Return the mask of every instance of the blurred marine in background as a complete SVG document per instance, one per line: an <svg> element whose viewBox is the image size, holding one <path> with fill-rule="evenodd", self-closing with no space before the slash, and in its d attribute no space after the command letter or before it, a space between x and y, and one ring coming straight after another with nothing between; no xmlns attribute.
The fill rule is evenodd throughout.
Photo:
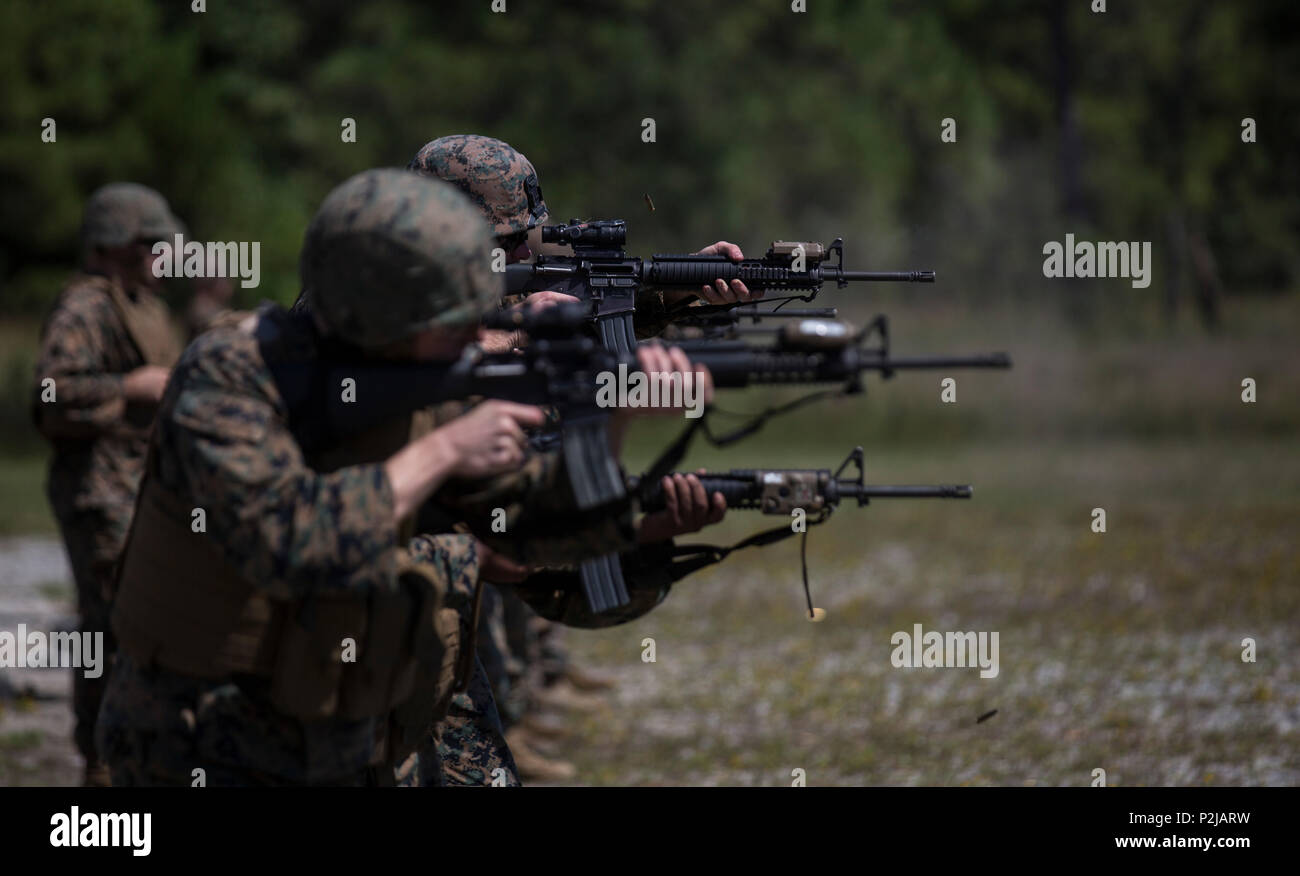
<svg viewBox="0 0 1300 876"><path fill-rule="evenodd" d="M60 527L74 575L81 631L103 634L106 666L115 649L107 612L114 571L124 545L142 474L152 419L181 345L159 292L162 282L154 273L153 243L183 232L183 227L159 192L133 183L114 183L95 191L87 203L80 235L82 267L66 284L43 328L33 391L33 416L37 427L54 447L46 492ZM78 670L74 675L75 742L85 760L85 784L108 785L108 772L94 748L95 723L109 672L91 680Z"/></svg>

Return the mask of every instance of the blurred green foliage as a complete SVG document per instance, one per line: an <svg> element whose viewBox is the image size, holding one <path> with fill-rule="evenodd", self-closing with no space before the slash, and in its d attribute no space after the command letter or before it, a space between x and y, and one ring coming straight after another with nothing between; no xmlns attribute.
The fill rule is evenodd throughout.
<svg viewBox="0 0 1300 876"><path fill-rule="evenodd" d="M185 2L50 0L0 9L0 78L6 122L0 137L0 297L7 312L38 313L51 300L72 257L83 198L98 184L133 179L161 189L202 239L262 241L263 287L242 292L244 303L296 294L296 256L305 222L326 192L351 173L376 165L402 166L427 139L453 132L481 132L505 138L534 159L556 218L604 215L627 217L636 252L679 250L726 237L757 251L774 237L845 238L850 260L867 267L935 267L947 293L978 301L1007 296L1058 298L1086 318L1097 309L1061 283L1043 285L1041 244L1070 232L1099 239L1168 241L1203 234L1227 292L1286 289L1296 278L1300 219L1298 14L1293 3L1144 0L1093 14L1085 0L944 0L926 5L816 0L800 15L786 2L509 2L506 14L491 13L489 0L457 3L222 0L195 14ZM1191 256L1169 241L1150 291L1126 290L1121 301L1158 294ZM1239 124L1246 115L1257 119L1259 143L1242 144ZM957 120L957 143L940 142L941 119ZM357 120L357 143L341 142L343 118ZM40 141L43 118L57 121L57 142ZM657 142L642 142L643 118L655 119Z"/></svg>
<svg viewBox="0 0 1300 876"><path fill-rule="evenodd" d="M833 409L817 432L832 444L990 436L1284 432L1295 428L1295 300L1249 301L1242 293L1288 292L1300 274L1300 99L1300 7L1278 0L1228 4L1204 0L1121 2L1096 15L1085 0L941 0L928 4L815 1L800 15L785 2L509 1L506 14L492 14L488 0L457 3L223 0L196 14L183 2L53 0L0 6L0 92L6 112L0 145L0 359L0 446L28 454L44 446L28 424L27 400L37 321L71 268L83 200L98 184L128 178L160 188L200 239L261 241L263 286L239 292L242 304L295 297L300 236L320 199L348 175L372 166L403 166L423 142L451 132L480 132L504 138L536 163L553 215L628 218L633 253L684 251L724 237L759 252L774 238L826 240L843 235L854 268L935 268L935 287L874 287L824 296L850 320L890 312L900 353L1010 349L1018 363L1012 374L962 378L963 400L988 387L985 408L937 409L914 376L873 391L873 403ZM1044 280L1042 245L1071 232L1083 239L1153 241L1152 288L1134 289L1127 280ZM1268 385L1256 417L1244 420L1233 386L1240 373ZM1197 255L1236 303L1222 313L1198 283ZM1240 141L1244 117L1257 120L1258 143ZM939 139L944 118L956 120L957 142ZM57 142L40 140L45 117L57 122ZM340 139L344 118L356 119L356 143ZM655 143L641 139L647 117L655 122Z"/></svg>

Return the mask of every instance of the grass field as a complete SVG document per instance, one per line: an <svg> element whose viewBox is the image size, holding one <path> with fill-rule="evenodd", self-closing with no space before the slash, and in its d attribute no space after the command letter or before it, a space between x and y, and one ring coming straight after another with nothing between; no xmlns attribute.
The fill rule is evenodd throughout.
<svg viewBox="0 0 1300 876"><path fill-rule="evenodd" d="M0 482L3 486L4 501L0 503L0 535L36 534L57 532L57 527L45 495L46 461L43 457L24 456L15 458L0 457Z"/></svg>
<svg viewBox="0 0 1300 876"><path fill-rule="evenodd" d="M730 560L680 582L661 608L630 626L567 636L581 659L618 670L618 708L582 721L580 740L567 748L585 781L613 784L789 784L795 767L806 770L808 784L1090 784L1094 768L1105 769L1109 785L1294 784L1300 781L1300 587L1296 542L1300 517L1300 466L1293 441L1092 445L1080 446L954 447L941 460L900 452L877 452L878 469L897 481L932 478L941 469L979 484L972 502L876 503L866 509L844 508L827 524L810 532L809 564L815 602L828 610L820 625L805 621L795 541ZM1000 672L984 680L974 668L907 669L891 666L891 635L920 623L926 631L998 631ZM727 525L738 534L770 521L738 512ZM1107 509L1107 532L1091 531L1091 508ZM1256 663L1241 662L1243 638L1256 640ZM642 663L643 639L655 639L656 663Z"/></svg>

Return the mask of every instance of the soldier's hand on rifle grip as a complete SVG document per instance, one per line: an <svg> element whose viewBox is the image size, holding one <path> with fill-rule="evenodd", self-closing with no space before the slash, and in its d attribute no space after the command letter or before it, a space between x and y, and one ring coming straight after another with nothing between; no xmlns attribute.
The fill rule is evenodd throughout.
<svg viewBox="0 0 1300 876"><path fill-rule="evenodd" d="M735 278L729 282L719 278L712 286L702 286L698 294L685 291L671 291L664 294L665 304L673 306L696 294L710 304L725 304L756 300L763 297L762 289L752 293L743 281ZM740 246L726 241L719 241L698 251L698 255L722 255L736 262L743 260L744 256Z"/></svg>
<svg viewBox="0 0 1300 876"><path fill-rule="evenodd" d="M680 415L689 409L710 404L714 393L712 377L705 365L692 363L680 347L666 348L656 343L643 343L637 347L637 357L640 370L648 379L657 384L658 405L653 407L621 408L618 413L623 416L667 414Z"/></svg>
<svg viewBox="0 0 1300 876"><path fill-rule="evenodd" d="M581 303L581 299L571 295L551 290L544 290L527 295L525 300L511 307L512 312L537 312L562 303Z"/></svg>
<svg viewBox="0 0 1300 876"><path fill-rule="evenodd" d="M512 470L522 464L528 441L522 427L538 427L545 423L545 413L541 408L498 400L487 400L434 432L442 432L455 459L450 472L452 476L470 479L489 477Z"/></svg>
<svg viewBox="0 0 1300 876"><path fill-rule="evenodd" d="M387 460L384 466L394 496L394 519L399 521L412 512L450 477L480 479L513 470L523 462L528 441L522 427L536 427L545 424L545 413L541 408L498 400L487 400L465 414L409 444Z"/></svg>
<svg viewBox="0 0 1300 876"><path fill-rule="evenodd" d="M520 347L526 342L521 331L509 331L489 329L480 329L476 343L485 353L492 354L507 353Z"/></svg>
<svg viewBox="0 0 1300 876"><path fill-rule="evenodd" d="M726 514L726 503L722 493L716 492L709 498L697 476L678 473L663 478L661 482L665 504L665 510L647 514L642 518L638 531L638 543L647 544L665 541L675 536L696 532L706 526L720 522Z"/></svg>
<svg viewBox="0 0 1300 876"><path fill-rule="evenodd" d="M661 404L655 407L619 407L610 419L608 433L611 451L617 456L621 451L622 442L630 420L637 415L663 415L682 416L689 411L694 416L713 400L713 379L706 366L692 363L680 348L666 349L657 343L642 343L637 347L638 368L650 379L658 382L659 400L678 401L671 404ZM680 375L680 393L673 392L674 375Z"/></svg>
<svg viewBox="0 0 1300 876"><path fill-rule="evenodd" d="M523 346L527 343L527 335L522 331L509 331L486 329L480 329L477 343L484 352L491 354L504 353ZM524 313L536 313L563 303L581 304L581 299L571 295L550 290L545 290L531 294L524 300L508 308L511 312Z"/></svg>

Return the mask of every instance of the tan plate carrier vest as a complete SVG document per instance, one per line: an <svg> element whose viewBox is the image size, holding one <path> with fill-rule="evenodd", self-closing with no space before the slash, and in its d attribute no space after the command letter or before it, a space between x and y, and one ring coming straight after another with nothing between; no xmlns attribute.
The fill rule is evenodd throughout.
<svg viewBox="0 0 1300 876"><path fill-rule="evenodd" d="M271 705L282 713L305 720L337 717L353 719L385 715L402 704L387 756L401 758L411 751L445 708L453 689L465 686L474 646L461 648L460 613L442 605L444 585L428 567L411 562L405 549L400 549L398 587L388 592L369 592L363 596L323 593L292 601L275 600L245 581L210 536L190 530L192 508L157 483L151 452L122 566L111 622L123 650L142 664L197 678L219 680L242 674L270 679ZM417 415L371 431L315 462L321 471L385 458L406 443L412 433L431 427ZM355 662L342 661L345 638L355 642Z"/></svg>
<svg viewBox="0 0 1300 876"><path fill-rule="evenodd" d="M175 364L181 351L178 337L169 317L166 305L154 294L131 295L118 282L96 277L101 280L100 287L109 298L117 315L146 364L171 368Z"/></svg>

